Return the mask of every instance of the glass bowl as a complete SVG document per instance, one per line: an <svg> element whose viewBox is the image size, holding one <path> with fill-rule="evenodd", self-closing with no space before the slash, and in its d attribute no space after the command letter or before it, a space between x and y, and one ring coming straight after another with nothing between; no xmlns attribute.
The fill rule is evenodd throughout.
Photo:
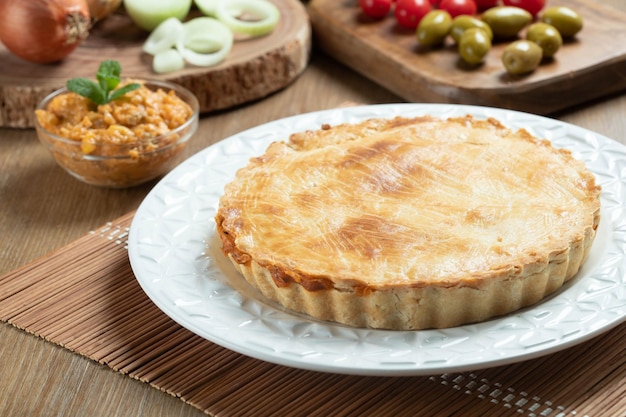
<svg viewBox="0 0 626 417"><path fill-rule="evenodd" d="M74 177L88 184L111 188L125 188L135 186L164 175L181 162L184 156L183 150L197 129L199 118L199 106L197 98L188 90L174 83L150 80L143 82L146 88L154 91L160 89L166 92L172 91L192 108L192 116L179 126L159 136L123 143L103 143L89 144L87 154L82 140L75 140L60 136L45 129L35 116L35 126L39 140L51 153L58 164ZM46 110L53 99L68 92L67 88L62 88L47 96L37 105L37 110Z"/></svg>

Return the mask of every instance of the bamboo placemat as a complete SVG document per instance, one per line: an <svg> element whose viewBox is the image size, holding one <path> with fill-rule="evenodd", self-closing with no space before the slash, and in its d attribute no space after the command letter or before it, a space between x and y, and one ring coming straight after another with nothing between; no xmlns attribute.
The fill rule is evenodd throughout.
<svg viewBox="0 0 626 417"><path fill-rule="evenodd" d="M588 416L626 416L626 322L590 341L548 356L515 364L471 372L420 377L368 377L328 374L289 368L253 359L228 350L199 337L178 325L158 309L143 292L134 277L129 264L126 245L128 230L134 213L130 213L50 254L0 278L0 319L28 332L106 365L114 370L145 382L186 402L212 416L329 416L334 415L385 416L504 416L508 415L541 417Z"/></svg>

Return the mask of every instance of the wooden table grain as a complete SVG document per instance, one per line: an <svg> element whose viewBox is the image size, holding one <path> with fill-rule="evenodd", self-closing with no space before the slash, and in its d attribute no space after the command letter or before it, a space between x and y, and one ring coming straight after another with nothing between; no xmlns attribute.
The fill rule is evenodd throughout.
<svg viewBox="0 0 626 417"><path fill-rule="evenodd" d="M47 152L38 142L34 130L0 129L0 276L67 244L106 223L137 208L154 183L126 190L102 189L85 185L73 179L58 167ZM23 416L176 416L181 417L206 415L200 411L165 393L13 327L5 323L0 323L0 415ZM375 103L401 102L399 98L314 49L310 65L296 81L283 90L259 101L203 117L197 134L188 151L190 155L220 140L245 129L276 119L300 113L337 107L346 102ZM564 111L551 117L586 128L626 144L626 93L622 93ZM604 0L615 7L626 10L624 0Z"/></svg>

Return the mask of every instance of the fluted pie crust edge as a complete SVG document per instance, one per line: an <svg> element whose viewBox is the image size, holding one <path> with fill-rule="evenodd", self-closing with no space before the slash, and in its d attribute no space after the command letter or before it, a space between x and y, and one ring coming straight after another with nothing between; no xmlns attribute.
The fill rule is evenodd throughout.
<svg viewBox="0 0 626 417"><path fill-rule="evenodd" d="M215 220L225 254L247 281L265 296L288 309L322 320L358 327L400 330L443 328L484 321L537 303L560 288L578 272L589 254L600 220L600 188L582 162L575 160L568 151L555 149L546 141L535 138L524 130L511 131L495 119L479 120L467 116L462 118L438 119L429 117L382 119L372 119L356 124L347 124L294 134L287 143L271 144L266 154L252 159L247 167L239 170L234 181L226 186ZM351 152L365 152L357 144L366 137L376 143L400 136L410 141L411 135L420 134L423 125L426 135L439 131L437 141L447 137L443 131L451 130L451 146L467 146L457 137L468 134L464 141L481 141L472 136L474 131L479 132L478 137L495 136L480 145L487 146L502 140L510 141L510 146L534 147L539 154L546 154L547 162L564 165L554 168L537 166L541 170L556 169L555 176L572 175L573 192L580 203L581 214L576 216L576 224L559 226L556 232L563 232L561 237L551 231L544 235L533 228L531 232L541 241L517 254L506 254L507 264L497 263L476 270L443 274L430 280L428 276L393 277L387 281L383 278L353 275L349 272L338 274L333 257L326 257L328 269L300 265L297 259L282 259L280 251L272 252L272 239L268 237L269 247L263 246L263 232L269 236L280 226L275 220L281 216L280 210L266 209L269 220L260 223L261 235L252 236L251 230L256 228L245 215L247 198L262 201L266 195L255 178L280 171L277 167L266 170L266 166L303 160L292 155L312 154L310 164L339 163L331 154L319 154L317 150L327 147L343 147ZM314 253L305 241L298 253L301 261ZM490 250L505 251L506 237L499 237ZM476 219L466 213L463 222L468 222L469 236L476 226ZM454 208L452 215L461 210L471 213L482 209L479 203L476 207ZM557 207L553 218L558 218L565 208ZM479 213L481 222L487 218L486 210ZM546 196L548 205L559 200ZM417 175L433 176L426 172L413 171ZM363 253L346 255L358 259ZM516 201L524 201L523 197L512 195ZM278 204L293 201L293 195ZM384 240L378 250L386 251ZM542 176L554 175L549 172L541 172ZM271 204L271 196L262 204ZM387 162L379 162L385 170ZM525 234L522 229L512 233ZM294 236L300 233L296 225ZM307 240L305 230L301 239ZM365 145L371 151L372 143Z"/></svg>

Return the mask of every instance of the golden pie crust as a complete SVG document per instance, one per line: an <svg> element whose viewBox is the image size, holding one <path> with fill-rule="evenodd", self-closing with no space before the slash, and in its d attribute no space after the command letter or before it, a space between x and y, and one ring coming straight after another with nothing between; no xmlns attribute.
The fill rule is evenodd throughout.
<svg viewBox="0 0 626 417"><path fill-rule="evenodd" d="M548 141L535 138L524 129L510 130L494 119L479 120L470 116L444 119L427 116L412 118L372 119L356 124L346 124L293 134L287 142L274 142L263 155L251 159L225 188L215 219L225 254L250 284L284 307L323 320L352 326L401 330L451 327L486 320L536 303L559 288L579 271L590 250L600 219L600 187L582 162L574 159L569 151L553 148Z"/></svg>

